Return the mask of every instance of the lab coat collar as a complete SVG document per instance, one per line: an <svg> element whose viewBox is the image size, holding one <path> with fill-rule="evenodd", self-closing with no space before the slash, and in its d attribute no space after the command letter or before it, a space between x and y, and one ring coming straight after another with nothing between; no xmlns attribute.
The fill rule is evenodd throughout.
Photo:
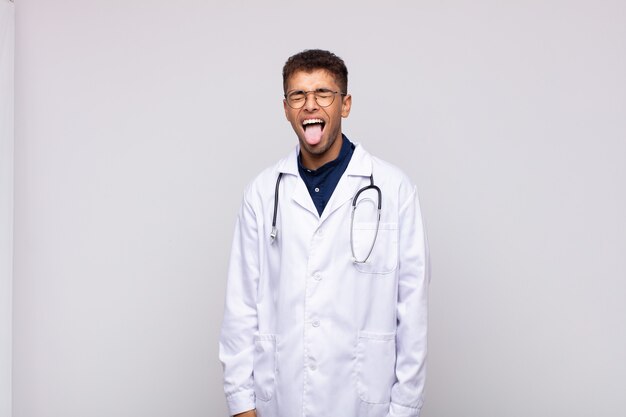
<svg viewBox="0 0 626 417"><path fill-rule="evenodd" d="M356 146L349 164L344 174L340 180L320 218L322 223L338 209L352 200L358 189L362 187L365 179L369 180L370 175L372 175L372 156L359 144L355 144Z"/></svg>
<svg viewBox="0 0 626 417"><path fill-rule="evenodd" d="M372 173L372 162L371 155L359 143L353 142L355 144L355 148L349 164L344 174L350 176L364 176L369 177ZM299 176L298 165L298 158L300 151L300 147L298 144L293 151L286 157L281 160L278 164L278 172L292 175Z"/></svg>
<svg viewBox="0 0 626 417"><path fill-rule="evenodd" d="M364 149L363 146L358 143L355 143L355 148L352 157L348 166L346 169L345 175L350 176L362 176L369 177L372 173L372 159L371 154Z"/></svg>
<svg viewBox="0 0 626 417"><path fill-rule="evenodd" d="M362 179L369 178L372 173L372 157L359 143L355 143L355 148L351 159L344 173L332 195L320 218L320 223L323 223L332 213L351 200L359 188L362 187ZM295 202L313 214L317 216L318 214L308 191L303 181L297 181L292 197ZM298 144L293 152L279 162L278 167L278 172L293 175L299 178L299 173L297 164L300 148Z"/></svg>

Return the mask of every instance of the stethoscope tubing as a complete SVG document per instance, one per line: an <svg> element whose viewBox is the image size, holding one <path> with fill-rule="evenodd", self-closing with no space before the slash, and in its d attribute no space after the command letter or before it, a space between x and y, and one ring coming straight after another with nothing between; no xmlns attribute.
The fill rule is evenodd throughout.
<svg viewBox="0 0 626 417"><path fill-rule="evenodd" d="M352 261L355 263L366 263L370 256L375 245L379 230L382 202L382 193L379 187L374 184L373 173L370 177L370 184L358 190L352 201L350 236L350 242L352 257ZM377 207L377 219L375 235L371 246L366 257L362 260L357 260L354 248L353 232L354 228L354 216L359 196L362 193L370 189L377 191L378 202ZM283 173L281 172L278 176L276 181L274 199L274 204L272 220L272 227L270 235L270 244L275 242L278 232L276 225L279 199L279 188Z"/></svg>
<svg viewBox="0 0 626 417"><path fill-rule="evenodd" d="M352 202L350 234L350 240L352 256L353 263L366 263L370 256L375 245L379 230L382 201L382 193L379 187L374 184L373 173L370 177L370 185L364 187L357 191ZM374 189L378 195L377 216L377 220L374 238L366 257L361 261L357 259L354 249L354 241L353 237L354 225L354 216L357 204L358 198L362 192L369 190L370 189Z"/></svg>
<svg viewBox="0 0 626 417"><path fill-rule="evenodd" d="M277 213L279 193L279 187L283 174L284 173L280 172L277 179L275 187L274 202L274 206L272 222L272 229L270 235L271 243L273 243L277 236L277 232L278 232L276 227Z"/></svg>

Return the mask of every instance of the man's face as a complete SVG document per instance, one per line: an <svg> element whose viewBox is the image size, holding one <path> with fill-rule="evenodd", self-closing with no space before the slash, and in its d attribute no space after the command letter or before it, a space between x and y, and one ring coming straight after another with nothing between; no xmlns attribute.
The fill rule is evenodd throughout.
<svg viewBox="0 0 626 417"><path fill-rule="evenodd" d="M322 107L317 103L314 93L306 94L306 99L303 107L298 109L292 109L284 99L284 107L286 118L291 124L300 142L304 162L316 161L315 166L307 166L315 169L337 157L341 148L341 118L349 115L351 104L351 96L343 96L336 94L331 105L327 107ZM341 92L332 74L321 69L309 72L301 71L295 72L287 81L287 94L296 90L305 91L313 91L322 89Z"/></svg>

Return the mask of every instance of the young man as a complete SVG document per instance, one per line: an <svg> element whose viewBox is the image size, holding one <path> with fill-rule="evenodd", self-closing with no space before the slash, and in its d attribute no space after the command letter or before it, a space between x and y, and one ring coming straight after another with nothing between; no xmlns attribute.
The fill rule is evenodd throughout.
<svg viewBox="0 0 626 417"><path fill-rule="evenodd" d="M352 143L342 132L341 121L350 114L352 97L347 93L347 70L342 60L328 51L307 50L289 58L283 69L284 111L299 140L295 151L262 173L247 187L237 221L231 255L224 318L220 343L220 359L224 368L226 397L231 414L239 416L276 417L357 417L418 416L422 405L425 374L427 320L428 254L415 187L399 169L370 155L361 145Z"/></svg>

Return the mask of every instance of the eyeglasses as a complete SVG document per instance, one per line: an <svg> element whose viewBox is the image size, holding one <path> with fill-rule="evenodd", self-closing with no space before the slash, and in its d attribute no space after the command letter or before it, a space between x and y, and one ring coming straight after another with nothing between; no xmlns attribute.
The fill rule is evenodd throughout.
<svg viewBox="0 0 626 417"><path fill-rule="evenodd" d="M328 107L333 103L336 95L346 96L348 94L322 88L311 91L305 91L299 90L293 91L285 95L286 102L292 109L300 109L305 105L308 94L313 93L317 104L321 107Z"/></svg>

